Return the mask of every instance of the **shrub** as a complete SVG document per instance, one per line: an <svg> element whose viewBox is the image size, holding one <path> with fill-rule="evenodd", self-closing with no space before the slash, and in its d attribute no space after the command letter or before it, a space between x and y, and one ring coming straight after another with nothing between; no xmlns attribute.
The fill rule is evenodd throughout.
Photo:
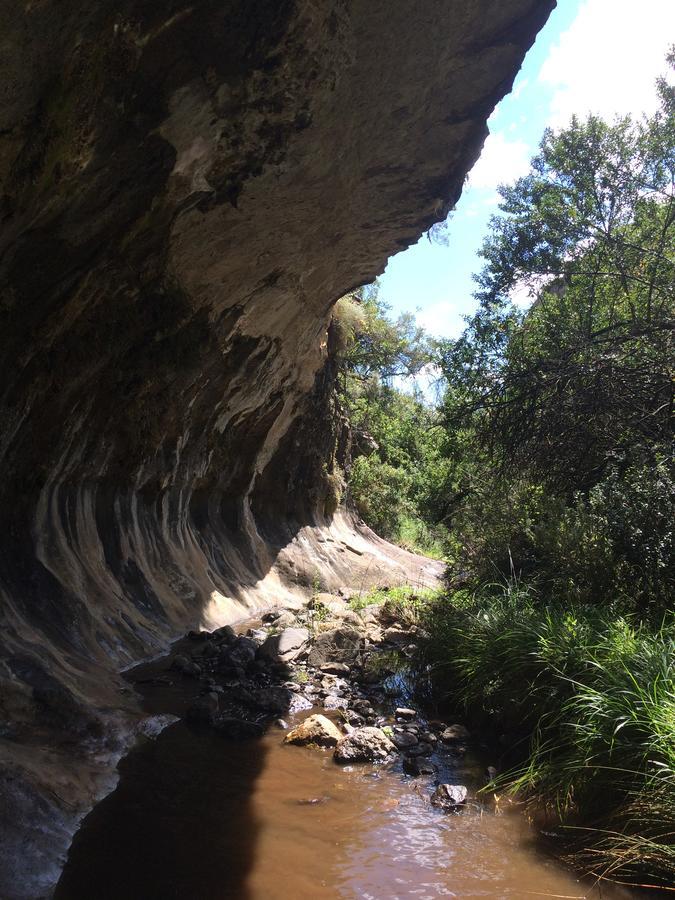
<svg viewBox="0 0 675 900"><path fill-rule="evenodd" d="M583 859L593 861L596 875L637 873L663 885L675 876L675 834L672 827L675 796L675 619L671 614L658 629L636 623L605 606L544 604L521 586L513 585L502 591L464 592L429 605L421 619L429 637L421 658L440 694L453 700L503 734L510 749L509 768L499 783L536 803L547 802L584 842Z"/></svg>

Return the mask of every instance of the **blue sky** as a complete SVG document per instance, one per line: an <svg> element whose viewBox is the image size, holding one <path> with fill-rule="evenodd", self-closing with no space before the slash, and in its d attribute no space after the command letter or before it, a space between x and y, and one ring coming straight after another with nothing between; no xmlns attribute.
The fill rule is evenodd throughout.
<svg viewBox="0 0 675 900"><path fill-rule="evenodd" d="M558 0L558 5L527 56L510 95L504 98L489 121L490 135L448 226L448 247L431 244L425 236L417 244L391 258L380 280L382 297L392 308L392 312L417 311L417 320L433 335L455 337L462 331L464 317L474 310L472 273L481 268L478 251L487 232L489 216L497 210L497 184L512 181L525 172L546 126L561 127L574 114L583 115L592 112L611 118L617 114L649 112L655 108L654 80L663 70L668 45L675 43L675 0L575 0Z"/></svg>

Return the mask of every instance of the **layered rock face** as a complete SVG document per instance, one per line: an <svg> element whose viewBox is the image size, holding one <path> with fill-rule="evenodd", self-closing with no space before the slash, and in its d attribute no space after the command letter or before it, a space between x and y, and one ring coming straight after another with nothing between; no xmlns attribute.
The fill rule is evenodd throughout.
<svg viewBox="0 0 675 900"><path fill-rule="evenodd" d="M30 4L3 2L0 66L0 422L0 617L1 749L5 772L0 827L10 836L0 870L0 896L34 896L47 889L73 820L98 789L96 766L71 748L99 745L133 708L114 672L161 647L182 628L230 620L311 583L318 571L326 588L347 583L356 571L362 585L392 565L401 577L426 578L423 563L389 549L336 511L342 424L331 398L330 309L341 294L376 277L390 255L413 242L451 207L486 135L486 118L506 91L554 0L400 0L265 0L42 2ZM21 894L19 870L31 870L34 883Z"/></svg>

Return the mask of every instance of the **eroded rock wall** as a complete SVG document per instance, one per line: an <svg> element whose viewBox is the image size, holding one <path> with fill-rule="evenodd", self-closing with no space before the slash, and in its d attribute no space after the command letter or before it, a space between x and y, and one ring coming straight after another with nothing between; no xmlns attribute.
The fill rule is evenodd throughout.
<svg viewBox="0 0 675 900"><path fill-rule="evenodd" d="M107 741L114 723L134 710L115 673L123 664L160 650L181 628L233 618L307 585L320 568L326 586L377 579L389 564L402 577L425 578L418 560L392 551L341 513L334 519L339 416L330 406L329 316L333 302L349 289L375 278L391 254L409 245L451 208L486 135L486 119L511 82L554 0L256 0L41 2L3 2L0 41L0 472L0 664L5 835L16 833L0 865L0 895L19 897L47 887L73 820L95 791L95 777L64 779L65 795L47 796L56 771L90 771L78 753ZM45 834L62 809L70 809L58 836ZM19 869L38 879L21 894ZM65 745L70 769L54 754ZM26 832L16 830L23 809ZM11 861L20 846L27 858Z"/></svg>

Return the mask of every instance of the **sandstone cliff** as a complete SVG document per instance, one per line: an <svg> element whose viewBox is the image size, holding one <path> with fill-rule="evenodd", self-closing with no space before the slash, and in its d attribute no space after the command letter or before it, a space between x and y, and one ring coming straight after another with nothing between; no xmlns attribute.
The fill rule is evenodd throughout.
<svg viewBox="0 0 675 900"><path fill-rule="evenodd" d="M320 572L325 587L395 577L425 578L424 563L388 547L335 510L334 460L340 449L340 418L330 406L331 369L328 328L331 306L345 291L374 279L391 255L414 241L452 206L487 134L486 118L510 86L526 51L554 5L553 0L255 0L42 2L26 4L3 1L0 63L0 360L1 481L0 612L1 896L28 897L47 894L78 816L101 790L134 707L116 674L125 665L160 650L183 628L226 621L303 588Z"/></svg>

